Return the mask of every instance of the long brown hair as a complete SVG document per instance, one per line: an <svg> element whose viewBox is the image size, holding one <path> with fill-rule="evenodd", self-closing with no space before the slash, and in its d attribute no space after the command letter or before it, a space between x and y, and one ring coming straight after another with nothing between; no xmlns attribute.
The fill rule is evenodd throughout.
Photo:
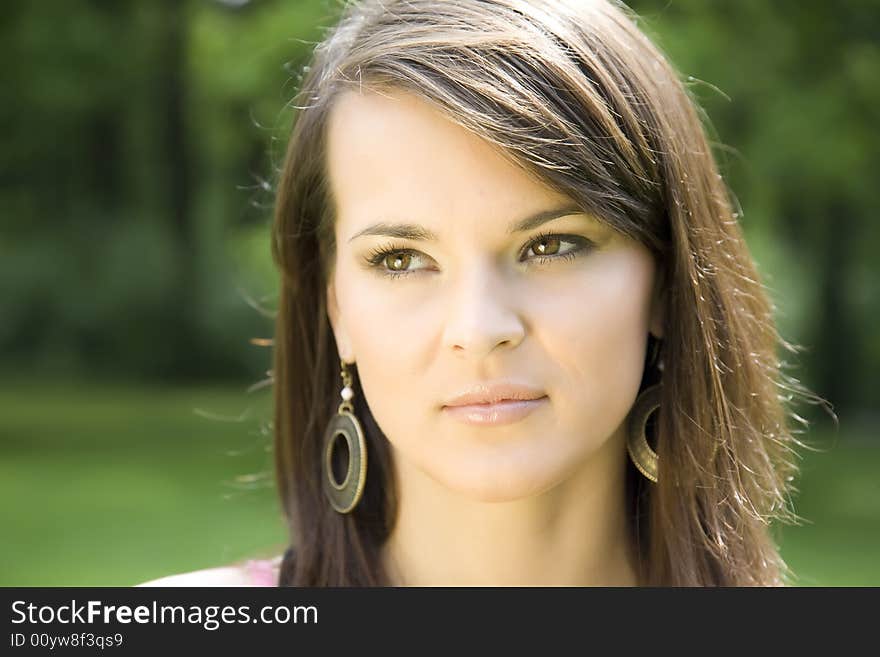
<svg viewBox="0 0 880 657"><path fill-rule="evenodd" d="M397 517L389 444L367 407L355 373L355 412L366 431L369 467L364 497L352 514L337 514L324 499L321 483L323 431L339 404L340 361L326 311L326 286L334 261L334 219L325 170L325 128L335 99L342 90L369 87L407 90L434 104L452 120L493 144L527 172L650 249L664 273L665 307L662 408L650 429L660 463L659 483L649 484L628 465L631 519L640 558L641 582L653 585L773 585L785 582L786 571L769 523L792 518L788 497L795 469L793 448L799 444L789 423L787 400L808 393L782 371L778 351L795 349L778 335L770 302L744 242L730 196L709 148L698 109L674 69L638 27L628 8L608 1L563 0L368 0L348 3L338 24L316 48L294 102L297 113L278 184L272 249L281 277L274 360L276 478L296 555L282 566L280 585L349 586L388 584L380 553Z"/></svg>

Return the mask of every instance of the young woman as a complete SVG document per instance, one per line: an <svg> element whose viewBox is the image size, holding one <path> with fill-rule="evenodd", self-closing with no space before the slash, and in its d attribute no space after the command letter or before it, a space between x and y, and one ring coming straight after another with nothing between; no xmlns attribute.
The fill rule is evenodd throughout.
<svg viewBox="0 0 880 657"><path fill-rule="evenodd" d="M771 521L788 519L787 489L792 479L794 441L784 400L805 391L780 371L781 339L693 103L677 75L620 4L590 0L369 0L352 3L328 38L316 48L296 101L298 112L278 186L272 249L282 277L275 340L275 446L277 482L292 541L283 558L179 575L153 584L249 584L262 568L265 583L300 586L465 585L779 585L787 575L771 532Z"/></svg>

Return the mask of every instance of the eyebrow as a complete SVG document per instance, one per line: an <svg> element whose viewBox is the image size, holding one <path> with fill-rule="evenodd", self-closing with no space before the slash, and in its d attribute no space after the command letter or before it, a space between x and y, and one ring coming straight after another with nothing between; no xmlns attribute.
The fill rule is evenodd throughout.
<svg viewBox="0 0 880 657"><path fill-rule="evenodd" d="M360 231L350 238L349 243L359 237L370 235L386 236L416 241L435 242L440 240L434 232L420 225L408 223L394 224L386 222L378 222ZM524 218L508 226L507 234L510 235L535 229L543 224L558 218L574 214L586 214L581 207L574 205L569 205L563 207L542 211Z"/></svg>

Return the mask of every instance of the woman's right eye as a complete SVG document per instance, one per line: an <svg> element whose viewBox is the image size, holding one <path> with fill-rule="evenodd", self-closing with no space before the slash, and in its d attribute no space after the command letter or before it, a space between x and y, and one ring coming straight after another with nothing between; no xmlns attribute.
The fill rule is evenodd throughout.
<svg viewBox="0 0 880 657"><path fill-rule="evenodd" d="M381 247L371 252L366 259L368 264L373 268L378 269L378 273L389 278L396 278L416 273L416 271L406 269L414 257L418 258L421 254L411 250L391 246L389 247Z"/></svg>

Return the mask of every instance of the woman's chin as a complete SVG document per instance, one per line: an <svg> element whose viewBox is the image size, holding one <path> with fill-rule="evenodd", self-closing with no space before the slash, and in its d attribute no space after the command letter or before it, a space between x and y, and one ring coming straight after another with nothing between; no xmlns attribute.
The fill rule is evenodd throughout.
<svg viewBox="0 0 880 657"><path fill-rule="evenodd" d="M434 477L436 481L458 495L474 502L493 503L513 502L535 496L559 483L557 479L545 473L527 472L499 473L497 470L493 472L459 472L451 477Z"/></svg>

